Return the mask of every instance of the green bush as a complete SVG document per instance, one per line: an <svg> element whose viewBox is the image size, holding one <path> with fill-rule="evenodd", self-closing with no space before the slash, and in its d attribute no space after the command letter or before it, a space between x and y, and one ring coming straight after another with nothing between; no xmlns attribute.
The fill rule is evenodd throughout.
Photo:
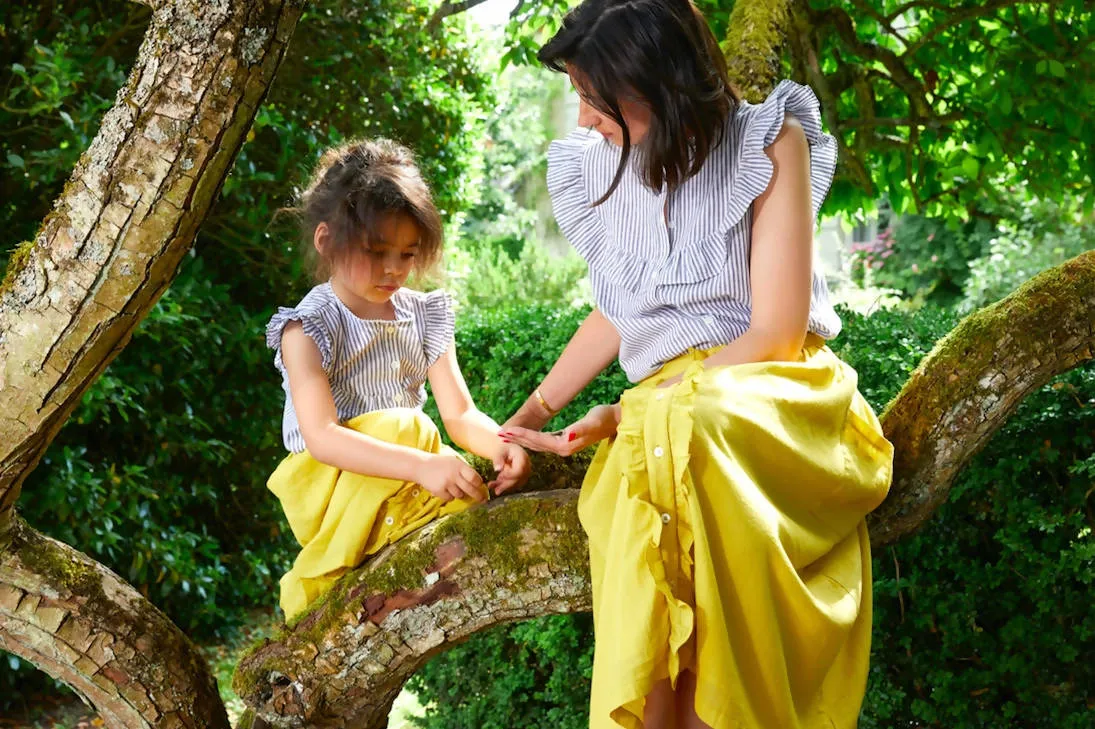
<svg viewBox="0 0 1095 729"><path fill-rule="evenodd" d="M852 244L853 275L859 284L869 281L871 285L898 290L906 297L916 297L936 304L951 305L960 297L969 274L969 262L982 255L996 229L992 224L982 218L976 218L958 227L948 226L944 221L918 215L908 215L894 218L883 211L882 221L885 226L874 241Z"/></svg>
<svg viewBox="0 0 1095 729"><path fill-rule="evenodd" d="M875 620L871 676L861 724L865 728L902 726L1077 728L1093 725L1095 698L1095 616L1089 608L1095 563L1090 494L1095 474L1095 372L1088 368L1065 375L1032 396L959 478L948 501L917 535L874 554ZM435 658L413 678L411 686L428 710L419 724L425 728L539 726L539 717L551 717L552 726L586 726L592 632L587 616L558 616L495 629L468 641L464 646ZM584 313L534 309L465 317L458 334L462 361L479 403L496 418L507 417L545 373ZM861 391L880 410L899 390L916 364L957 321L952 312L928 306L915 313L887 310L864 316L841 310L846 326L832 348L859 371ZM617 371L597 382L557 423L567 422L593 403L613 400L626 384Z"/></svg>
<svg viewBox="0 0 1095 729"><path fill-rule="evenodd" d="M150 14L149 8L123 0L93 0L89 2L65 2L63 9L55 3L4 3L0 8L0 64L5 80L0 107L0 207L6 228L6 242L0 245L0 268L14 244L32 239L80 155L96 134L101 116L113 105L115 93L124 81Z"/></svg>
<svg viewBox="0 0 1095 729"><path fill-rule="evenodd" d="M211 282L200 258L187 258L175 282L133 336L132 341L91 388L23 487L18 509L31 525L108 565L163 610L192 637L199 639L230 634L241 622L246 607L272 605L293 544L276 502L265 489L265 480L283 454L279 424L283 400L278 377L261 334L269 312L251 313L230 298L225 285ZM31 686L30 670L0 671L0 689Z"/></svg>
<svg viewBox="0 0 1095 729"><path fill-rule="evenodd" d="M965 283L960 310L971 311L1004 297L1041 272L1095 247L1095 217L1081 213L1079 201L1062 202L1033 200L1023 205L1014 219L1003 223L999 234L989 242L985 255L970 262L968 278Z"/></svg>

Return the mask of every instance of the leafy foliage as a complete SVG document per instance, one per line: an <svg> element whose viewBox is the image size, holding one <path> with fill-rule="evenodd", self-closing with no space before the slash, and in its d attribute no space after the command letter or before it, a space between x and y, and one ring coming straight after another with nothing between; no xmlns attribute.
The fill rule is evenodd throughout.
<svg viewBox="0 0 1095 729"><path fill-rule="evenodd" d="M0 245L0 265L5 260L10 244L31 239L79 157L97 131L101 116L109 109L134 57L149 14L148 8L122 0L97 0L93 2L5 3L0 11L0 87L0 202L0 209L7 224L8 244Z"/></svg>
<svg viewBox="0 0 1095 729"><path fill-rule="evenodd" d="M867 208L885 191L898 213L917 211L935 218L958 214L997 198L1015 180L1026 180L1039 197L1054 197L1088 188L1092 180L1095 128L1091 112L1095 98L1095 48L1087 41L1095 31L1095 11L1083 0L1054 3L959 0L945 4L897 0L821 0L811 3L810 43L819 64L815 71L808 58L796 57L791 62L796 77L810 82L820 95L844 146L844 165L830 197L830 210Z"/></svg>
<svg viewBox="0 0 1095 729"><path fill-rule="evenodd" d="M867 278L875 285L899 291L906 297L916 297L945 305L954 304L962 295L964 285L969 276L969 263L984 253L996 229L992 223L982 218L976 218L959 226L951 226L940 220L917 215L907 215L896 219L879 218L886 226L874 241L852 245L853 271L861 284Z"/></svg>
<svg viewBox="0 0 1095 729"><path fill-rule="evenodd" d="M989 242L983 256L970 262L959 311L968 312L1002 298L1039 273L1095 247L1095 219L1090 215L1084 216L1075 202L1035 201L1020 206L1015 216L1002 221L998 234Z"/></svg>

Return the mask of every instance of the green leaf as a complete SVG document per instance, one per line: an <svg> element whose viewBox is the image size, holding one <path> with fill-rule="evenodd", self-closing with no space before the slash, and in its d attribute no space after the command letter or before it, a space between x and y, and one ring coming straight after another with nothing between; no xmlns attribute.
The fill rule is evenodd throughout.
<svg viewBox="0 0 1095 729"><path fill-rule="evenodd" d="M17 63L13 63L11 66L12 71L17 74L25 76L27 72L25 67L21 64Z"/></svg>
<svg viewBox="0 0 1095 729"><path fill-rule="evenodd" d="M75 127L74 122L72 118L68 113L64 111L60 111L59 113L66 126L71 130L75 131Z"/></svg>
<svg viewBox="0 0 1095 729"><path fill-rule="evenodd" d="M968 178L972 179L976 178L980 170L980 164L977 158L969 156L962 161L962 171Z"/></svg>
<svg viewBox="0 0 1095 729"><path fill-rule="evenodd" d="M1049 69L1053 76L1060 78L1066 78L1066 70L1064 65L1059 61L1054 59L1049 61Z"/></svg>
<svg viewBox="0 0 1095 729"><path fill-rule="evenodd" d="M999 99L999 107L1002 113L1006 115L1010 114L1013 108L1013 100L1009 92L1003 91Z"/></svg>
<svg viewBox="0 0 1095 729"><path fill-rule="evenodd" d="M10 152L7 156L7 160L9 165L20 169L25 169L25 163L22 157L18 155Z"/></svg>
<svg viewBox="0 0 1095 729"><path fill-rule="evenodd" d="M1046 73L1047 67L1047 61L1041 59L1036 65L1035 69L1037 74L1042 74Z"/></svg>

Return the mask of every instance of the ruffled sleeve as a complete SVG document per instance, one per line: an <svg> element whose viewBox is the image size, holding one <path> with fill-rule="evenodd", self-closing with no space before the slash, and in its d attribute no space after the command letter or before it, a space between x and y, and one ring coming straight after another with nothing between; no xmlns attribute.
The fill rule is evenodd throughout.
<svg viewBox="0 0 1095 729"><path fill-rule="evenodd" d="M296 308L279 307L267 325L266 330L266 340L267 346L275 351L275 366L280 370L284 369L281 352L282 337L285 326L292 321L297 321L301 323L305 334L314 341L320 352L322 360L322 366L325 371L329 371L332 361L332 350L330 333L326 324L322 317L315 313Z"/></svg>
<svg viewBox="0 0 1095 729"><path fill-rule="evenodd" d="M730 226L735 225L746 213L753 201L767 189L773 174L773 165L764 150L774 142L782 127L787 114L794 116L802 126L810 148L810 169L813 215L815 220L832 183L837 163L837 145L835 139L822 131L820 103L810 87L788 81L782 81L765 101L758 105L744 104L737 110L733 127L738 154L728 213Z"/></svg>
<svg viewBox="0 0 1095 729"><path fill-rule="evenodd" d="M424 297L422 305L424 326L423 331L423 348L427 362L427 367L433 365L437 360L450 346L454 339L455 320L451 298L448 293L442 290L438 290L429 293Z"/></svg>
<svg viewBox="0 0 1095 729"><path fill-rule="evenodd" d="M560 229L581 256L591 263L598 258L605 245L606 230L598 211L590 205L596 199L590 196L590 181L586 172L586 159L597 143L604 143L602 138L585 128L578 128L562 139L554 141L550 144L547 155L548 168L546 182L555 217Z"/></svg>

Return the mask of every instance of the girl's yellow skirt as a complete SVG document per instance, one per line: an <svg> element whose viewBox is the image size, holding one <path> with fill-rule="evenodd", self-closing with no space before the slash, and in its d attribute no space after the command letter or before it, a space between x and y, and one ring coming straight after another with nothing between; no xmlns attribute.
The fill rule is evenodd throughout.
<svg viewBox="0 0 1095 729"><path fill-rule="evenodd" d="M812 335L798 361L755 363L706 369L699 363L715 350L688 352L622 396L622 421L615 438L602 443L584 481L578 504L579 516L589 538L596 642L592 684L590 729L641 728L645 698L656 682L691 670L697 677L696 708L699 717L715 729L846 729L855 727L867 680L871 626L871 563L865 515L881 503L891 482L893 451L871 409L857 390L857 374ZM682 373L681 383L659 390L657 383Z"/></svg>
<svg viewBox="0 0 1095 729"><path fill-rule="evenodd" d="M467 509L474 502L464 499L443 502L417 484L351 473L319 462L305 451L286 457L269 479L267 486L279 499L292 531L302 548L291 570L282 577L280 603L288 621L298 615L347 571L361 564L365 558L438 517ZM346 426L385 441L434 453L457 453L442 443L438 429L422 411L413 409L393 409L367 413L347 422Z"/></svg>

